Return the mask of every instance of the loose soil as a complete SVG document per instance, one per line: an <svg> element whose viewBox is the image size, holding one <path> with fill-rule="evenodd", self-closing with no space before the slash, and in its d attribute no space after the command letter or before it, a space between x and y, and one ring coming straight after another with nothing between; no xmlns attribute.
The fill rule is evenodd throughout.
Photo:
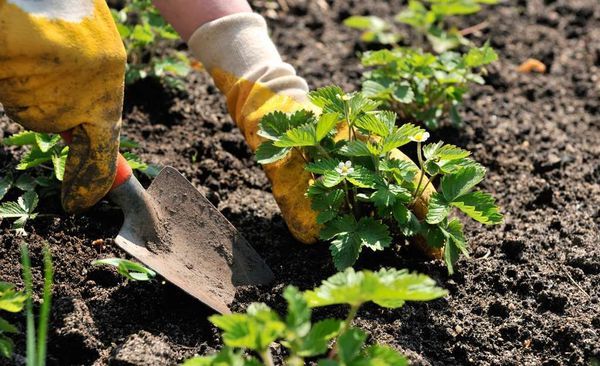
<svg viewBox="0 0 600 366"><path fill-rule="evenodd" d="M489 26L471 38L478 42L490 40L501 56L486 78L488 85L474 88L461 108L467 124L464 129L443 128L433 136L469 149L490 170L484 187L497 197L507 220L496 228L466 223L473 257L458 261L458 273L450 278L441 263L429 260L403 247L391 253L365 255L357 267L376 269L387 265L427 273L451 293L447 298L427 303L410 303L395 311L366 305L355 324L369 331L371 343L379 340L407 354L416 365L586 365L600 356L600 229L600 6L597 0L514 0L493 7L458 24L462 28L488 20ZM52 214L33 222L27 240L32 247L36 281L40 284L41 244L47 241L53 253L56 272L49 350L49 365L171 365L194 355L210 353L220 346L219 333L206 319L212 312L176 288L165 282L127 283L112 270L90 266L92 259L125 255L111 243L121 224L119 211L104 201L82 217L62 214L56 196L42 199L41 212ZM273 286L241 290L234 307L241 310L252 301L263 301L283 312L282 290L287 283L309 289L334 272L326 245L305 246L293 241L269 192L267 180L227 113L224 101L205 73L196 73L187 80L185 93L172 94L146 80L127 89L124 134L141 142L141 155L146 161L177 167L244 235L276 273ZM403 7L400 1L287 1L290 10L279 9L276 2L254 1L255 9L268 17L275 40L284 56L314 88L335 82L350 90L358 88L362 69L355 55L366 46L356 41L358 35L339 24L350 14L373 14L389 18ZM7 223L0 224L0 277L21 286L18 245L24 239L14 236ZM538 58L548 66L547 74L519 74L514 70L528 57ZM18 150L0 147L1 171L9 171L17 164ZM24 336L18 336L16 361L0 361L0 365L23 364ZM0 138L18 131L18 126L2 117ZM316 317L343 316L342 307L317 310ZM23 329L23 317L10 316ZM274 349L279 361L281 349Z"/></svg>

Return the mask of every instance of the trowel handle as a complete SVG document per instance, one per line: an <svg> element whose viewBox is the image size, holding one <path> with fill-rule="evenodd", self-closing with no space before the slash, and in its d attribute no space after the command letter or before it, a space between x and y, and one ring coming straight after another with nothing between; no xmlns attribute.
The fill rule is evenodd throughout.
<svg viewBox="0 0 600 366"><path fill-rule="evenodd" d="M115 179L111 187L110 191L112 191L126 182L130 179L133 173L131 168L126 159L118 152L117 162L116 173ZM60 134L64 141L68 144L70 144L72 140L72 131L61 132Z"/></svg>

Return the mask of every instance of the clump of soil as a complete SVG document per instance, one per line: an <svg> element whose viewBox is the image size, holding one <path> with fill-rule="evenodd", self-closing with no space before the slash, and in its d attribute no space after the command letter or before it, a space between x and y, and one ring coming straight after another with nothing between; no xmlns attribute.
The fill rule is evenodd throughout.
<svg viewBox="0 0 600 366"><path fill-rule="evenodd" d="M429 261L404 250L364 256L358 268L403 267L429 274L451 293L447 298L429 303L411 303L396 311L367 306L359 314L356 324L370 332L372 342L381 341L407 354L416 365L586 365L600 354L600 319L598 291L600 284L600 122L599 74L600 61L600 6L596 0L513 1L492 7L459 23L461 28L487 20L490 25L472 39L481 43L489 38L501 56L486 78L489 85L474 88L464 102L465 129L440 129L434 136L469 149L490 170L484 188L498 198L507 219L502 226L488 227L467 223L473 258L458 262L459 272L450 278L441 263ZM32 246L35 281L41 282L41 245L47 241L54 255L56 271L49 350L49 365L126 365L175 364L195 354L210 353L220 346L218 331L206 320L210 310L167 283L127 283L112 270L90 266L92 259L123 255L112 242L121 224L119 211L104 202L83 216L63 215L56 197L42 199L41 211L54 214L34 221L29 238L14 237L7 222L0 225L0 278L21 285L18 244L24 240ZM303 246L292 239L270 194L268 182L228 115L223 99L205 74L195 74L188 79L186 92L173 95L140 84L127 90L124 134L141 142L143 160L174 167L184 173L248 239L275 272L276 280L271 287L249 288L238 294L234 308L243 310L251 301L263 301L283 312L284 302L280 295L286 283L309 289L334 272L326 245ZM359 88L362 69L355 54L366 46L357 41L357 34L339 24L350 14L374 14L388 18L402 8L400 1L287 1L290 10L284 11L267 2L254 1L257 10L267 16L275 39L283 55L314 88L334 83L351 90ZM515 68L530 56L541 60L548 68L547 74L518 74ZM16 165L16 151L0 147L1 171L8 171ZM1 137L17 131L17 126L0 116ZM343 308L320 309L316 316L341 316ZM18 335L16 363L23 361L24 336ZM23 329L23 317L10 316ZM12 363L1 359L0 366Z"/></svg>

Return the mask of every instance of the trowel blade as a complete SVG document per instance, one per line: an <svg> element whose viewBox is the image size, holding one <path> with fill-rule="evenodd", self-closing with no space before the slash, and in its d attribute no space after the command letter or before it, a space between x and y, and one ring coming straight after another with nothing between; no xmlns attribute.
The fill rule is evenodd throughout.
<svg viewBox="0 0 600 366"><path fill-rule="evenodd" d="M269 284L273 279L273 273L258 254L227 219L183 176L176 170L170 167L165 167L149 187L147 193L154 203L161 224L168 228L169 242L167 250L152 248L137 236L135 228L128 227L127 218L115 241L124 250L174 284L220 313L230 313L229 307L235 296L236 286Z"/></svg>

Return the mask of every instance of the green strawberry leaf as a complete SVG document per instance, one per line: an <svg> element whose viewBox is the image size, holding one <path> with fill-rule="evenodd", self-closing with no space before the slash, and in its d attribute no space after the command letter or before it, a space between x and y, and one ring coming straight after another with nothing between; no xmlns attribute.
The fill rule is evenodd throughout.
<svg viewBox="0 0 600 366"><path fill-rule="evenodd" d="M208 318L212 323L223 331L222 337L225 345L230 347L247 348L258 352L262 352L268 348L270 344L282 335L286 326L275 312L266 305L261 303L253 303L248 308L246 314L240 314L214 315Z"/></svg>
<svg viewBox="0 0 600 366"><path fill-rule="evenodd" d="M373 302L383 307L390 308L397 308L402 306L405 301L427 301L445 296L448 292L436 286L435 282L428 276L414 273L410 273L406 270L388 269L382 269L376 272L365 270L357 272L348 267L345 271L338 273L323 281L321 286L313 290L306 291L304 295L310 307L317 307L341 304L346 304L357 307L367 302Z"/></svg>
<svg viewBox="0 0 600 366"><path fill-rule="evenodd" d="M286 157L292 148L288 147L279 147L274 145L273 141L265 141L259 145L256 151L256 158L259 164L269 164L280 160Z"/></svg>
<svg viewBox="0 0 600 366"><path fill-rule="evenodd" d="M465 194L482 181L486 173L485 167L477 166L467 166L452 174L444 176L441 181L441 188L443 195L447 202L452 202L459 197Z"/></svg>
<svg viewBox="0 0 600 366"><path fill-rule="evenodd" d="M356 328L351 328L339 336L337 344L338 355L339 359L343 365L351 365L354 360L359 357L363 346L367 338L366 332Z"/></svg>
<svg viewBox="0 0 600 366"><path fill-rule="evenodd" d="M329 135L331 131L335 128L339 120L339 113L325 113L320 116L317 123L316 128L316 137L319 142L328 135Z"/></svg>
<svg viewBox="0 0 600 366"><path fill-rule="evenodd" d="M36 145L36 133L32 131L23 131L13 135L9 137L3 139L2 142L5 145L11 146L15 146Z"/></svg>
<svg viewBox="0 0 600 366"><path fill-rule="evenodd" d="M281 138L273 143L276 147L294 147L309 146L313 146L317 145L319 141L317 139L315 125L308 123L288 130Z"/></svg>
<svg viewBox="0 0 600 366"><path fill-rule="evenodd" d="M502 222L503 217L495 203L495 199L487 193L479 191L468 193L457 198L451 204L459 209L468 216L481 223L490 225L491 224L497 224Z"/></svg>
<svg viewBox="0 0 600 366"><path fill-rule="evenodd" d="M44 153L48 152L51 149L59 142L61 138L60 135L47 134L43 133L35 133L35 141L40 151Z"/></svg>
<svg viewBox="0 0 600 366"><path fill-rule="evenodd" d="M10 189L12 186L13 182L13 178L11 174L10 173L0 179L0 200L2 200L6 194Z"/></svg>
<svg viewBox="0 0 600 366"><path fill-rule="evenodd" d="M440 193L436 192L430 198L428 205L428 212L426 218L427 223L432 224L437 224L441 222L447 218L452 208L448 202L446 202L444 198Z"/></svg>

